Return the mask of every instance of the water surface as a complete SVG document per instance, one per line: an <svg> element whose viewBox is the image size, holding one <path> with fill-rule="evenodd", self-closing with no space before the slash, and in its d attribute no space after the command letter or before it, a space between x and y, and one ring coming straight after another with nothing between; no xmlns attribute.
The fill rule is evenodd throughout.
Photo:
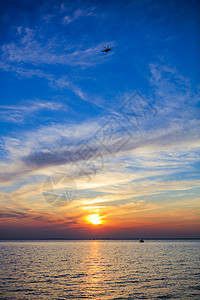
<svg viewBox="0 0 200 300"><path fill-rule="evenodd" d="M95 299L200 299L199 274L199 259L200 241L195 241L145 241L145 243L140 243L137 241L4 241L0 242L0 299Z"/></svg>

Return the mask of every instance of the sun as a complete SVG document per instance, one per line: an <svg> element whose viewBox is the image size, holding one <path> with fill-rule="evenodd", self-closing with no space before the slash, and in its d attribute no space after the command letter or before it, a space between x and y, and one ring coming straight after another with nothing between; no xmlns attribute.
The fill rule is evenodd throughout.
<svg viewBox="0 0 200 300"><path fill-rule="evenodd" d="M89 215L87 218L88 221L94 225L98 225L102 223L101 216L100 218L99 214L91 214L93 215Z"/></svg>

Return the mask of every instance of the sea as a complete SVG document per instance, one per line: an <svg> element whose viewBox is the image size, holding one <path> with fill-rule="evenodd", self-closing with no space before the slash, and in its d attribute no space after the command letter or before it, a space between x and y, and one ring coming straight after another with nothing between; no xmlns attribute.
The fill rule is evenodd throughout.
<svg viewBox="0 0 200 300"><path fill-rule="evenodd" d="M61 299L146 299L200 299L200 266L199 262L200 254L200 240L145 240L143 244L136 240L70 240L51 240L47 241L0 241L0 299L38 299Z"/></svg>

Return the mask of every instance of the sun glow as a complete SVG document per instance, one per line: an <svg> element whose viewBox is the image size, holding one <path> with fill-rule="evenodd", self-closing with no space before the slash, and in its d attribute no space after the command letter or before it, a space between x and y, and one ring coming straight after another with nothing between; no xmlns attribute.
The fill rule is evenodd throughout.
<svg viewBox="0 0 200 300"><path fill-rule="evenodd" d="M89 215L87 218L88 221L94 225L98 225L102 223L101 216L100 218L99 214L91 214L93 215Z"/></svg>

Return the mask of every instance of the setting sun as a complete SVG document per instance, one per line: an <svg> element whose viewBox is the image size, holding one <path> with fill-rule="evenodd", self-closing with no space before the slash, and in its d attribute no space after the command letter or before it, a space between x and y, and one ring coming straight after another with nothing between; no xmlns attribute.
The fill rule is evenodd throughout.
<svg viewBox="0 0 200 300"><path fill-rule="evenodd" d="M87 220L91 223L95 225L98 225L102 223L101 218L99 215L100 214L91 214L93 215L89 215L87 218Z"/></svg>

